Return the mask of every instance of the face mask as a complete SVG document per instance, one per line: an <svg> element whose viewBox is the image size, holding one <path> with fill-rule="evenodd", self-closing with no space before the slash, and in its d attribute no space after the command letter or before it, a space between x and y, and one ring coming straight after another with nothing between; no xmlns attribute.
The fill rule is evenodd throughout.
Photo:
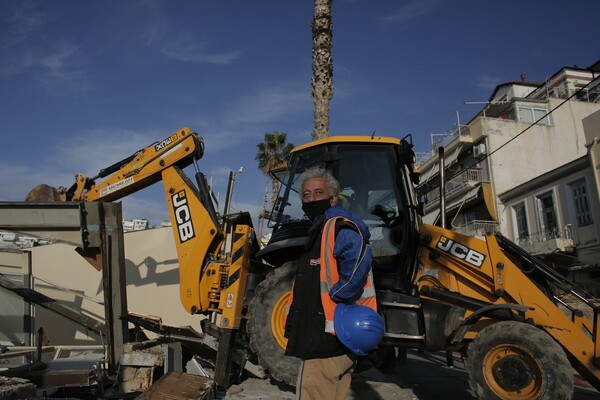
<svg viewBox="0 0 600 400"><path fill-rule="evenodd" d="M302 209L310 220L313 221L325 213L325 211L331 207L330 202L331 198L324 199L305 203L302 204Z"/></svg>

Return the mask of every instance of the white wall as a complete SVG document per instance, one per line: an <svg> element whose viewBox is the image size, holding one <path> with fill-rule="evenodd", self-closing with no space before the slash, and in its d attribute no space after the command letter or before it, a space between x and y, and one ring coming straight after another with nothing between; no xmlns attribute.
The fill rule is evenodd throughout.
<svg viewBox="0 0 600 400"><path fill-rule="evenodd" d="M553 125L539 125L534 126L499 150L489 158L494 175L493 180L496 193L500 194L581 157L587 154L581 116L581 107L592 111L587 103L570 102L552 114ZM531 124L514 121L486 118L483 126L488 137L489 151L495 151L528 127ZM571 111L576 115L571 117Z"/></svg>
<svg viewBox="0 0 600 400"><path fill-rule="evenodd" d="M26 319L30 312L28 304L23 301L20 297L8 290L0 288L0 344L5 345L31 345L29 335L26 331L27 320ZM12 250L4 249L0 251L0 271L5 277L18 284L24 285L23 276L27 273L29 262L28 254L18 250Z"/></svg>
<svg viewBox="0 0 600 400"><path fill-rule="evenodd" d="M179 294L179 276L176 250L171 227L166 227L128 233L124 234L127 283L128 311L134 313L160 317L164 324L178 326L191 326L201 332L199 325L201 317L189 315L181 306ZM46 246L31 248L32 269L34 276L41 278L36 280L36 289L47 295L58 299L65 304L81 310L84 314L104 319L103 306L69 293L53 289L41 279L72 290L101 302L103 299L101 274L76 253L73 246L62 244L54 244ZM100 343L97 335L89 333L74 323L38 307L36 314L36 329L43 325L50 344L83 344Z"/></svg>
<svg viewBox="0 0 600 400"><path fill-rule="evenodd" d="M509 120L502 120L490 118L482 118L482 131L487 137L487 144L490 152L497 151L489 159L492 172L491 177L496 195L500 195L509 190L579 158L587 154L586 141L582 121L586 117L598 109L598 105L589 103L574 101L569 101L551 113L552 125L536 125L527 129L531 124ZM497 199L497 208L499 212L499 221L502 233L507 234L510 217L505 206ZM562 103L562 99L551 99L547 109L555 108ZM510 140L526 129L524 133L507 144Z"/></svg>

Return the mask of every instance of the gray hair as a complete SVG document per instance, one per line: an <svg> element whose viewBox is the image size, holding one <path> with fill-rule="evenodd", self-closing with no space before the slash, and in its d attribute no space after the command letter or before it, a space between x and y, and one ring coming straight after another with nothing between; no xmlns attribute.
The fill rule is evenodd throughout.
<svg viewBox="0 0 600 400"><path fill-rule="evenodd" d="M302 196L302 188L304 183L307 179L316 178L323 178L329 186L331 196L338 195L341 190L340 184L334 176L328 171L319 166L315 166L308 169L303 172L300 176L299 180L300 196Z"/></svg>

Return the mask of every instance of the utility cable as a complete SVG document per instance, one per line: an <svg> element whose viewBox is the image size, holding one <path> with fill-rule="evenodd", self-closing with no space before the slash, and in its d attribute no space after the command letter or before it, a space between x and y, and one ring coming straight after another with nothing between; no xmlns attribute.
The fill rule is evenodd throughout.
<svg viewBox="0 0 600 400"><path fill-rule="evenodd" d="M448 181L454 178L463 173L464 169L469 169L476 165L477 163L486 159L500 150L516 139L550 115L555 111L561 107L566 103L600 79L600 76L598 76L590 81L590 82L581 88L577 90L559 104L550 110L545 114L506 142L504 143L494 150L482 157L480 161L477 161L462 170L458 171L453 175L447 178L447 182Z"/></svg>

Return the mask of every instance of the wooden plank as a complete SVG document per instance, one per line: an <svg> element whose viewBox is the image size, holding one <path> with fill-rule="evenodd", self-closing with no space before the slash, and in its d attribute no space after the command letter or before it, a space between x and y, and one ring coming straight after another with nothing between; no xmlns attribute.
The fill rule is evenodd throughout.
<svg viewBox="0 0 600 400"><path fill-rule="evenodd" d="M214 383L212 379L206 377L188 374L180 372L169 372L161 377L159 380L137 398L139 400L161 400L165 399L196 400L201 400L208 399L212 391L211 389Z"/></svg>

